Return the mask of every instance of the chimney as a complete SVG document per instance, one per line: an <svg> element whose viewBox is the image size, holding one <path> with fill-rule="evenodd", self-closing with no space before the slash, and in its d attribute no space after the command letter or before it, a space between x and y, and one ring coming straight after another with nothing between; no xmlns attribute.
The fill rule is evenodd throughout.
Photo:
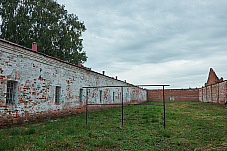
<svg viewBox="0 0 227 151"><path fill-rule="evenodd" d="M116 78L117 80L117 75Z"/></svg>
<svg viewBox="0 0 227 151"><path fill-rule="evenodd" d="M37 53L37 44L38 43L34 42L32 44L32 50L36 51Z"/></svg>
<svg viewBox="0 0 227 151"><path fill-rule="evenodd" d="M105 75L105 71L102 71L103 75Z"/></svg>
<svg viewBox="0 0 227 151"><path fill-rule="evenodd" d="M81 63L82 62L78 61L78 66L81 67Z"/></svg>

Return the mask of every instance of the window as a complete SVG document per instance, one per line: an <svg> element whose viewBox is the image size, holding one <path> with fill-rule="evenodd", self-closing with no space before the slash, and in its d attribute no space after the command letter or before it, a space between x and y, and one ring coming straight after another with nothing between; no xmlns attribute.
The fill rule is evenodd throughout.
<svg viewBox="0 0 227 151"><path fill-rule="evenodd" d="M170 101L174 101L174 97L170 97Z"/></svg>
<svg viewBox="0 0 227 151"><path fill-rule="evenodd" d="M83 89L81 87L79 97L79 101L82 102L83 100Z"/></svg>
<svg viewBox="0 0 227 151"><path fill-rule="evenodd" d="M115 100L115 92L113 92L113 103Z"/></svg>
<svg viewBox="0 0 227 151"><path fill-rule="evenodd" d="M102 90L100 90L100 104L102 101Z"/></svg>
<svg viewBox="0 0 227 151"><path fill-rule="evenodd" d="M7 87L6 100L6 104L15 104L17 99L18 84L18 82L16 81L7 81Z"/></svg>
<svg viewBox="0 0 227 151"><path fill-rule="evenodd" d="M61 94L61 87L60 86L56 86L55 99L55 104L60 104Z"/></svg>

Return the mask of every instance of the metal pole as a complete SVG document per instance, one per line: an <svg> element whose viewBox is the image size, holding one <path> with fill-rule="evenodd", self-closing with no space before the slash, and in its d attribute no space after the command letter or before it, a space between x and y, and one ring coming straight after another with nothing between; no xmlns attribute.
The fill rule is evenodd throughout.
<svg viewBox="0 0 227 151"><path fill-rule="evenodd" d="M87 113L88 101L88 91L86 87L86 126L87 124Z"/></svg>
<svg viewBox="0 0 227 151"><path fill-rule="evenodd" d="M164 130L165 128L165 98L164 89L164 85L163 87L163 102L164 114Z"/></svg>
<svg viewBox="0 0 227 151"><path fill-rule="evenodd" d="M122 127L123 125L123 87L121 87L121 92L122 90L121 94L122 92Z"/></svg>

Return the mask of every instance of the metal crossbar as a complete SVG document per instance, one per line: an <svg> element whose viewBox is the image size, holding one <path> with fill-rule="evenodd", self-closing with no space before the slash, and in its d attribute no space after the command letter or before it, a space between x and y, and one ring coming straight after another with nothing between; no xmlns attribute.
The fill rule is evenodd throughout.
<svg viewBox="0 0 227 151"><path fill-rule="evenodd" d="M114 87L141 87L139 86L144 87L149 86L147 87L152 86L171 86L169 85L131 85L129 86L104 86L90 87L81 87L84 88L90 88L88 89L100 88L111 87L109 88Z"/></svg>
<svg viewBox="0 0 227 151"><path fill-rule="evenodd" d="M81 87L86 89L86 123L87 125L88 114L87 110L89 105L91 106L94 105L120 105L122 106L122 126L123 124L123 119L124 121L123 114L123 109L124 105L123 100L123 88L126 87L138 87L142 86L140 87L144 86L148 87L153 86L162 86L163 88L163 105L153 104L126 104L129 105L152 105L163 106L164 112L163 110L164 114L164 130L165 128L165 124L166 126L165 119L165 102L164 87L167 86L171 86L169 85L132 85L128 86L105 86L89 87ZM88 102L88 89L102 88L106 88L107 87L113 88L116 87L121 88L122 99L120 100L122 100L121 104L89 104Z"/></svg>
<svg viewBox="0 0 227 151"><path fill-rule="evenodd" d="M89 105L123 105L121 104L86 104Z"/></svg>
<svg viewBox="0 0 227 151"><path fill-rule="evenodd" d="M151 105L160 106L164 106L160 104L129 104L132 105Z"/></svg>

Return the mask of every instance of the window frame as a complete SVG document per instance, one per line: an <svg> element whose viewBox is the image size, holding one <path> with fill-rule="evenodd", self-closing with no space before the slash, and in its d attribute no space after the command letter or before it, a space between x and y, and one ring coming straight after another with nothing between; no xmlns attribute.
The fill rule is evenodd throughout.
<svg viewBox="0 0 227 151"><path fill-rule="evenodd" d="M61 100L61 86L56 86L55 89L55 104L60 104Z"/></svg>
<svg viewBox="0 0 227 151"><path fill-rule="evenodd" d="M6 104L8 105L12 105L17 103L18 91L18 81L11 80L7 80L6 96Z"/></svg>

